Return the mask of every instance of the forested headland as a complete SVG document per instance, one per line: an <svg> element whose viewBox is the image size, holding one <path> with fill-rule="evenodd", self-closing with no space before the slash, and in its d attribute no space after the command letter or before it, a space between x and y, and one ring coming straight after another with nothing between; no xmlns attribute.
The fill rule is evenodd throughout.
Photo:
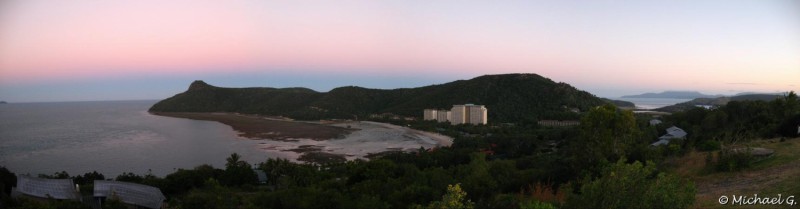
<svg viewBox="0 0 800 209"><path fill-rule="evenodd" d="M489 109L489 121L500 123L534 123L538 120L557 119L577 119L581 117L570 109L586 111L593 107L609 102L626 103L621 101L604 100L584 91L579 90L568 84L554 81L536 74L502 74L481 76L468 80L460 80L442 84L413 88L389 89L372 89L354 86L339 87L326 92L318 92L305 88L226 88L213 86L201 81L196 81L184 92L158 102L150 108L150 112L230 112L276 116L283 116L300 120L339 119L362 119L386 113L405 117L415 117L420 118L424 109L450 109L452 105L470 103L484 105Z"/></svg>

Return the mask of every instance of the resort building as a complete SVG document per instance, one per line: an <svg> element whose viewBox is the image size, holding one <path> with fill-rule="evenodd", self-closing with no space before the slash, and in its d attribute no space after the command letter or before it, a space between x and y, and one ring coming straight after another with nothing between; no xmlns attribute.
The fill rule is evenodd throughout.
<svg viewBox="0 0 800 209"><path fill-rule="evenodd" d="M451 121L451 112L447 110L446 110L425 109L423 119L426 120L435 120L439 122L444 122Z"/></svg>
<svg viewBox="0 0 800 209"><path fill-rule="evenodd" d="M423 119L426 120L437 120L438 115L437 114L437 110L431 109L425 109L424 112Z"/></svg>
<svg viewBox="0 0 800 209"><path fill-rule="evenodd" d="M482 105L464 104L466 105L453 105L451 112L451 118L450 122L454 125L461 124L472 124L476 125L481 124L487 124L487 116L488 110Z"/></svg>
<svg viewBox="0 0 800 209"><path fill-rule="evenodd" d="M461 124L472 124L476 125L483 124L487 124L488 120L488 109L483 105L464 104L466 105L454 105L450 111L444 110L425 109L423 118L426 120L435 120L439 122L449 122L454 125Z"/></svg>
<svg viewBox="0 0 800 209"><path fill-rule="evenodd" d="M439 122L446 122L451 120L451 112L446 110L437 110L437 115L436 120Z"/></svg>
<svg viewBox="0 0 800 209"><path fill-rule="evenodd" d="M454 105L451 110L451 119L450 121L452 125L463 124L466 120L466 112L465 114L466 109L464 105Z"/></svg>

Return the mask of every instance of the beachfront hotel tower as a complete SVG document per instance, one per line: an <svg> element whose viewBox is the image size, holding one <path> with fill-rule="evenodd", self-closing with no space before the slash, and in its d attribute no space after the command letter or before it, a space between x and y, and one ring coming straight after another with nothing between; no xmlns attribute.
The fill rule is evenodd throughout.
<svg viewBox="0 0 800 209"><path fill-rule="evenodd" d="M423 119L426 120L437 120L438 114L437 115L438 110L432 109L426 109L424 110Z"/></svg>
<svg viewBox="0 0 800 209"><path fill-rule="evenodd" d="M487 122L487 108L483 105L466 104L464 105L453 105L451 111L451 118L450 122L454 125L461 124L475 124L473 125L486 124Z"/></svg>
<svg viewBox="0 0 800 209"><path fill-rule="evenodd" d="M446 110L438 110L436 120L439 122L446 122L451 120L451 112Z"/></svg>
<svg viewBox="0 0 800 209"><path fill-rule="evenodd" d="M435 120L439 122L446 122L451 120L451 115L450 111L446 110L425 109L424 112L424 117L423 115L424 120Z"/></svg>
<svg viewBox="0 0 800 209"><path fill-rule="evenodd" d="M483 105L466 104L464 105L453 105L450 111L445 110L425 109L423 118L426 120L435 120L439 122L449 122L453 125L462 124L472 124L476 125L483 124L487 124L487 108Z"/></svg>

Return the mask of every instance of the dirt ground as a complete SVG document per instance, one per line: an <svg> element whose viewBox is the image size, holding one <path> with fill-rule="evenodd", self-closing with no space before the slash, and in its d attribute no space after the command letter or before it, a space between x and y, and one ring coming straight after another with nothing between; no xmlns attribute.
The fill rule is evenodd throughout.
<svg viewBox="0 0 800 209"><path fill-rule="evenodd" d="M706 153L692 152L680 158L671 160L667 163L674 165L677 174L690 179L695 183L697 189L696 200L694 208L746 208L750 207L759 208L771 208L767 206L742 206L722 205L718 203L718 199L722 196L759 194L765 196L774 196L781 193L785 197L791 195L796 195L800 198L800 193L794 194L789 194L798 191L800 175L800 137L782 142L776 139L754 142L748 145L755 147L763 147L775 150L774 156L765 160L754 163L752 168L736 172L716 172L707 170L705 161Z"/></svg>

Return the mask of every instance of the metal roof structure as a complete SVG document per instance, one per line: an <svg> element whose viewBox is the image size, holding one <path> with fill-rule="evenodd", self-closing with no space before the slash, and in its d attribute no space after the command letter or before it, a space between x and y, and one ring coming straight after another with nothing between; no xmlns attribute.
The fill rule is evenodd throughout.
<svg viewBox="0 0 800 209"><path fill-rule="evenodd" d="M26 175L17 175L17 183L16 190L23 194L43 198L49 198L65 200L67 199L76 200L80 200L80 195L77 190L71 179L50 179L33 177Z"/></svg>
<svg viewBox="0 0 800 209"><path fill-rule="evenodd" d="M684 138L687 134L684 130L674 126L671 127L666 129L667 132L668 133L658 138L659 140L656 142L651 144L651 146L665 145L669 143L671 139L680 139Z"/></svg>
<svg viewBox="0 0 800 209"><path fill-rule="evenodd" d="M654 146L665 145L669 144L670 141L665 139L662 139L658 141L651 144L651 146Z"/></svg>
<svg viewBox="0 0 800 209"><path fill-rule="evenodd" d="M649 121L649 124L652 126L657 125L662 123L662 121L658 119L653 119Z"/></svg>
<svg viewBox="0 0 800 209"><path fill-rule="evenodd" d="M683 138L688 134L683 130L677 127L673 126L666 130L667 132L668 133L658 139L666 139Z"/></svg>
<svg viewBox="0 0 800 209"><path fill-rule="evenodd" d="M161 208L162 204L165 199L165 197L159 189L151 186L133 183L116 181L94 180L94 197L104 197L108 198L116 196L121 202L134 205L150 208Z"/></svg>

